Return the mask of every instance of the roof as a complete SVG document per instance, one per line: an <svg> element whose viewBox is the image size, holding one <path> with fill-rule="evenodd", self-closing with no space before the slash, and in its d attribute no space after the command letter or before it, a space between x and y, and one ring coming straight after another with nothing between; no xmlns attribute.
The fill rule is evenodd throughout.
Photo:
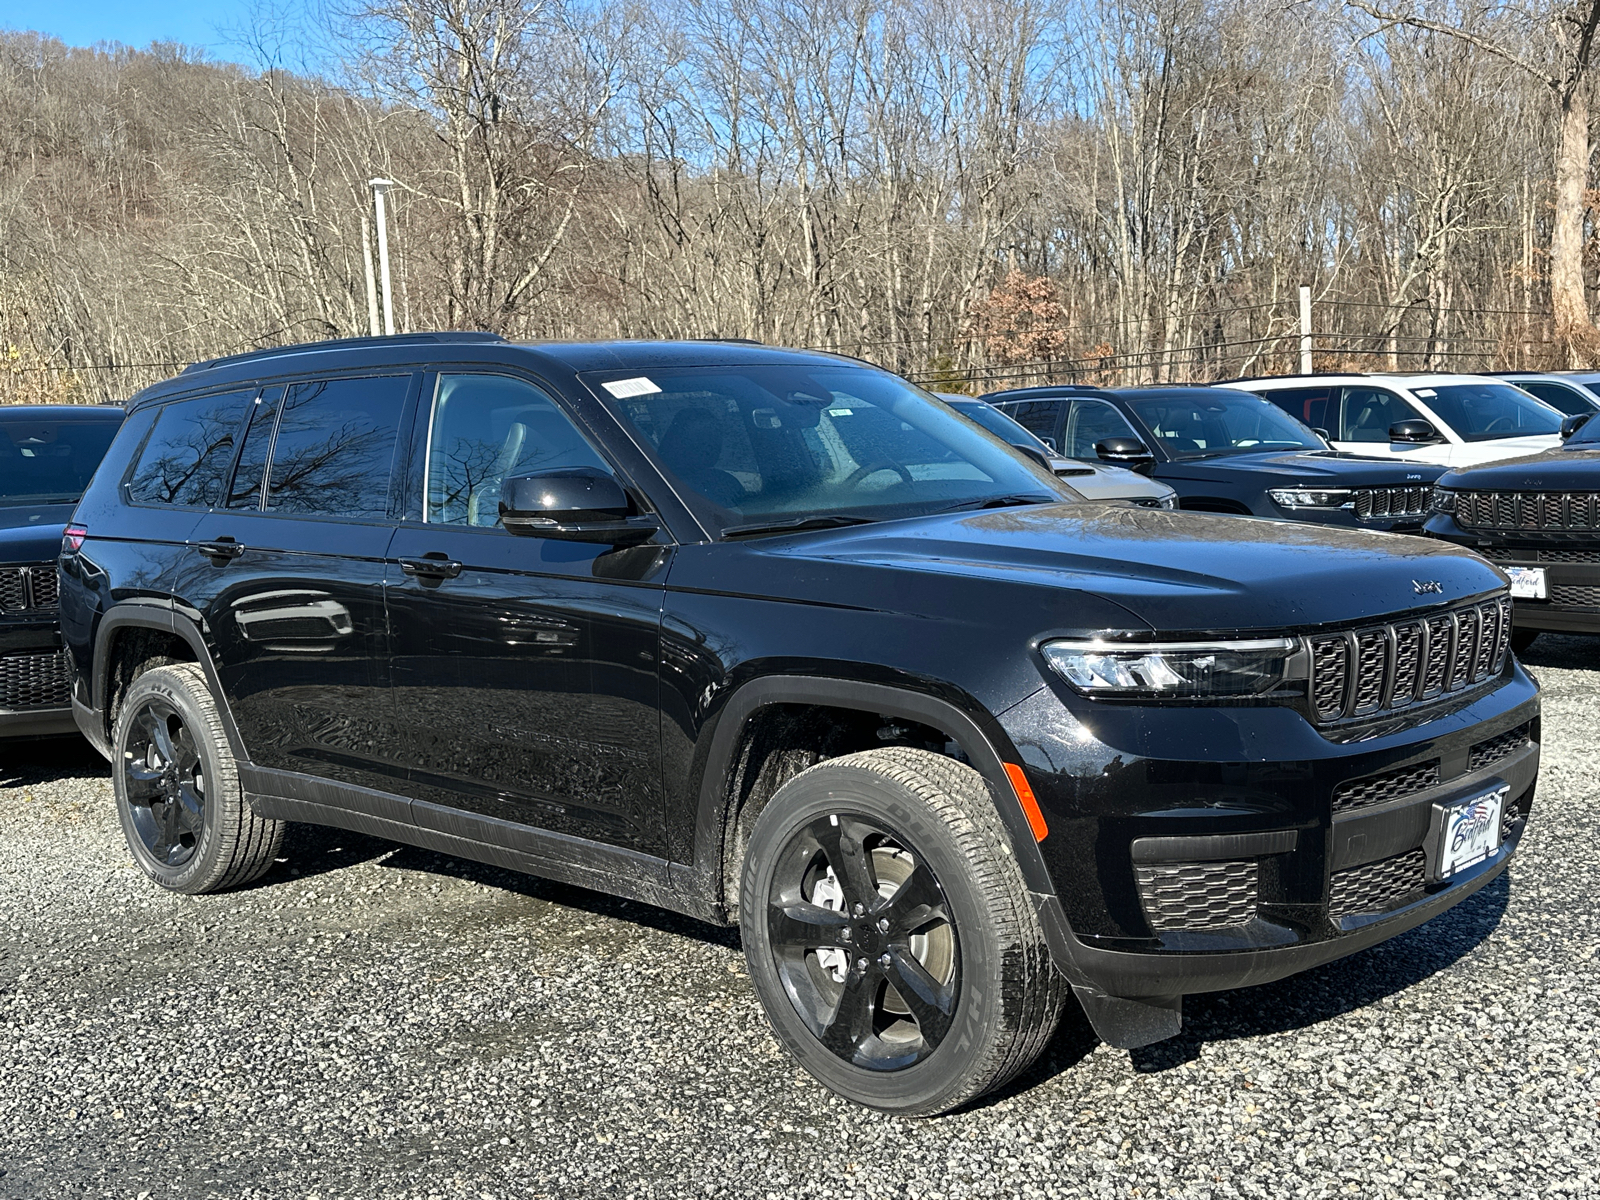
<svg viewBox="0 0 1600 1200"><path fill-rule="evenodd" d="M1372 383L1390 382L1408 388L1436 386L1477 382L1493 377L1469 373L1431 372L1399 372L1377 373L1347 372L1338 373L1324 372L1303 375L1262 376L1220 381L1219 385L1238 387L1247 384L1265 384L1288 386L1314 386L1319 383L1343 382Z"/></svg>

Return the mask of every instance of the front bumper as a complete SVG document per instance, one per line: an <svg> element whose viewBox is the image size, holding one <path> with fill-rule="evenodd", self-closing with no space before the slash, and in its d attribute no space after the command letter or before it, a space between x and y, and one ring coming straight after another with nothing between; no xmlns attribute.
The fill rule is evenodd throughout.
<svg viewBox="0 0 1600 1200"><path fill-rule="evenodd" d="M1290 708L1129 706L1112 710L1051 686L1000 717L1020 755L1050 831L1039 847L1054 883L1065 927L1052 942L1059 963L1096 1017L1091 998L1127 998L1173 1009L1181 995L1269 982L1363 949L1426 921L1490 883L1515 851L1535 795L1540 736L1538 688L1514 665L1502 684L1406 728L1352 741L1331 741ZM1500 786L1508 788L1501 848L1491 857L1444 882L1430 882L1430 829L1436 807Z"/></svg>
<svg viewBox="0 0 1600 1200"><path fill-rule="evenodd" d="M73 732L77 729L71 713L69 667L61 638L58 619L53 614L0 620L0 739L41 736Z"/></svg>
<svg viewBox="0 0 1600 1200"><path fill-rule="evenodd" d="M1498 566L1540 567L1545 572L1548 595L1546 599L1513 598L1513 622L1517 629L1600 634L1600 533L1555 533L1522 537L1513 532L1493 534L1463 528L1448 514L1435 514L1425 526L1426 534L1474 550Z"/></svg>

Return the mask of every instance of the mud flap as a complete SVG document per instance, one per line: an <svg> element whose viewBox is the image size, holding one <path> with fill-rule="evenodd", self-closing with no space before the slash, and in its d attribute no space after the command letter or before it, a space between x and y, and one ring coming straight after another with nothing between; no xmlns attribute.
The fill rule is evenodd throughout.
<svg viewBox="0 0 1600 1200"><path fill-rule="evenodd" d="M1182 1029L1182 996L1127 998L1107 995L1097 989L1082 985L1074 985L1074 991L1098 1037L1111 1046L1122 1049L1134 1049L1176 1036Z"/></svg>

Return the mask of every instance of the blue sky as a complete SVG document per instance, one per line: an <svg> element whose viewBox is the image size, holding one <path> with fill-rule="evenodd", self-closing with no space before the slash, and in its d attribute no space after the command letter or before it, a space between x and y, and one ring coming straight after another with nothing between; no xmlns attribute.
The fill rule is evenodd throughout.
<svg viewBox="0 0 1600 1200"><path fill-rule="evenodd" d="M143 49L153 41L177 41L206 50L208 58L239 61L249 58L247 51L236 43L231 31L250 24L259 11L275 12L280 18L304 10L299 0L263 3L259 0L5 0L0 7L0 28L39 31L75 46L91 46L100 41L112 41Z"/></svg>

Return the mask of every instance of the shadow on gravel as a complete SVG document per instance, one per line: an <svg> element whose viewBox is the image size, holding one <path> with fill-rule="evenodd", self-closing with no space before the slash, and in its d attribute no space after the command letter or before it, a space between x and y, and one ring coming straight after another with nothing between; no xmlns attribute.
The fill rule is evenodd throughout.
<svg viewBox="0 0 1600 1200"><path fill-rule="evenodd" d="M1534 668L1545 667L1580 670L1600 670L1600 636L1580 636L1544 633L1516 657L1524 666Z"/></svg>
<svg viewBox="0 0 1600 1200"><path fill-rule="evenodd" d="M1134 1069L1142 1073L1161 1072L1197 1058L1202 1044L1288 1032L1309 1027L1387 998L1456 963L1490 935L1503 917L1510 897L1510 875L1505 873L1469 899L1419 927L1352 956L1273 983L1233 991L1186 996L1184 1030L1175 1038L1130 1052Z"/></svg>
<svg viewBox="0 0 1600 1200"><path fill-rule="evenodd" d="M39 737L6 744L0 752L0 787L13 787L45 783L67 778L109 777L109 765L80 735L72 734L56 737Z"/></svg>

